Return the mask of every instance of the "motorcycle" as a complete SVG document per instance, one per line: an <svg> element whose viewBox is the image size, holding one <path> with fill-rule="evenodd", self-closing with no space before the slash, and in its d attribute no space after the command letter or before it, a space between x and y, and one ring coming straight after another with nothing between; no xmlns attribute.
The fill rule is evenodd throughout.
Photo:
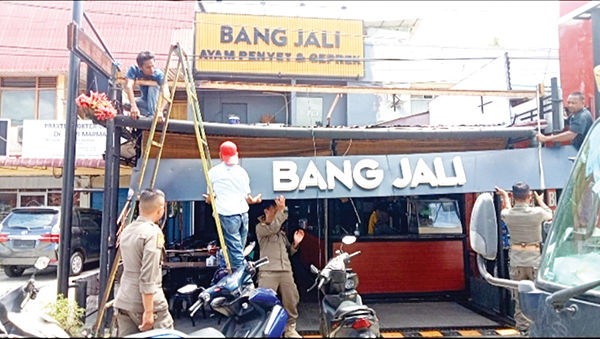
<svg viewBox="0 0 600 339"><path fill-rule="evenodd" d="M0 297L0 336L19 337L36 337L45 338L49 337L64 338L70 337L57 323L55 319L41 312L22 312L29 300L35 300L39 290L35 285L35 274L40 270L44 269L49 266L50 259L46 257L39 257L34 265L35 270L28 282L23 286L15 288Z"/></svg>
<svg viewBox="0 0 600 339"><path fill-rule="evenodd" d="M186 334L180 331L172 329L155 329L126 336L124 338L225 338L225 336L219 331L213 328L205 328L207 329L202 329L189 334Z"/></svg>
<svg viewBox="0 0 600 339"><path fill-rule="evenodd" d="M360 251L350 254L343 252L343 244L349 245L357 241L355 236L347 236L342 239L342 244L336 252L336 256L329 261L321 271L311 264L311 271L317 275L315 282L307 291L310 291L316 287L324 297L319 304L320 308L320 332L323 337L347 337L370 338L381 337L378 318L375 311L362 303L362 299L356 290L358 283L358 275L347 267L350 263L350 259L360 254Z"/></svg>
<svg viewBox="0 0 600 339"><path fill-rule="evenodd" d="M262 288L254 288L253 278L256 274L256 269L269 262L266 257L253 262L248 262L244 269L239 269L224 277L215 284L206 289L199 287L194 284L189 284L179 289L177 293L194 293L200 290L197 301L189 308L190 317L194 317L195 313L204 305L209 304L213 310L225 316L227 319L220 332L213 328L204 329L187 335L177 330L154 330L127 336L131 338L157 338L172 337L177 338L200 337L281 337L284 331L288 316L277 296L273 290Z"/></svg>

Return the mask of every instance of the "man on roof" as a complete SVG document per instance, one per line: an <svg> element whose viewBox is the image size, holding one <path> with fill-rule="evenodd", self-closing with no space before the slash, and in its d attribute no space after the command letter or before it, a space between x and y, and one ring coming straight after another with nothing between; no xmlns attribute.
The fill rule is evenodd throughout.
<svg viewBox="0 0 600 339"><path fill-rule="evenodd" d="M563 132L555 135L546 136L540 133L537 134L537 140L544 143L551 142L560 142L571 141L571 144L579 150L593 122L593 119L588 109L584 107L584 95L579 92L575 92L570 94L567 101L567 108L570 113L566 123L569 127L569 130Z"/></svg>
<svg viewBox="0 0 600 339"><path fill-rule="evenodd" d="M141 116L149 117L153 117L156 111L161 87L164 80L164 72L155 67L155 63L154 54L149 51L141 51L136 58L137 65L132 65L126 75L125 89L131 106L130 111L132 119L137 119ZM152 80L157 82L158 86L139 85L141 97L135 97L133 88L135 80ZM163 112L169 102L163 99L159 112L159 123L163 118ZM163 96L169 97L169 91L168 86L164 86Z"/></svg>

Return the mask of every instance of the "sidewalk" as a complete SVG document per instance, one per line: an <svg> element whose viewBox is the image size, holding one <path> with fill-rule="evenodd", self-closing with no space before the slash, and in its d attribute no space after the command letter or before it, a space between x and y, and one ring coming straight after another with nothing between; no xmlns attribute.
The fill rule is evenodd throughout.
<svg viewBox="0 0 600 339"><path fill-rule="evenodd" d="M380 327L382 331L386 330L390 331L402 329L444 329L503 328L503 326L464 307L455 302L408 302L386 303L379 302L367 304L375 310L380 321ZM299 316L296 329L302 334L318 334L319 328L319 308L316 302L299 303ZM200 310L195 317L195 327L183 311L179 319L174 313L175 328L185 333L190 333L199 329L207 327L221 328L225 319L218 326L218 317L208 317L211 310L207 309L207 319L204 319Z"/></svg>
<svg viewBox="0 0 600 339"><path fill-rule="evenodd" d="M442 337L446 336L485 337L520 337L518 331L502 325L470 310L455 302L447 301L435 302L420 301L418 302L396 302L388 303L380 302L367 304L375 310L380 321L380 327L384 337L426 337L431 336ZM227 319L223 318L219 325L219 315L210 317L210 309L206 308L208 318L204 319L201 310L195 316L195 327L185 312L181 312L178 320L176 312L172 312L176 329L185 333L190 333L204 328L211 327L220 330ZM301 302L299 306L299 317L297 325L298 332L305 337L319 337L319 311L317 302ZM86 320L86 327L90 328L94 325L96 318L95 313Z"/></svg>

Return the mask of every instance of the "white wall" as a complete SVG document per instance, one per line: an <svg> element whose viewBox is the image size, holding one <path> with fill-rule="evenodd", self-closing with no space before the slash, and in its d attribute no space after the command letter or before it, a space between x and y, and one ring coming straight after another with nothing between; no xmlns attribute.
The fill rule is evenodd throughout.
<svg viewBox="0 0 600 339"><path fill-rule="evenodd" d="M505 98L491 97L456 96L441 96L436 98L429 103L430 121L430 125L505 125L511 123L511 113L509 101ZM491 62L473 74L451 88L453 89L474 90L510 90L507 66L507 60L506 55Z"/></svg>

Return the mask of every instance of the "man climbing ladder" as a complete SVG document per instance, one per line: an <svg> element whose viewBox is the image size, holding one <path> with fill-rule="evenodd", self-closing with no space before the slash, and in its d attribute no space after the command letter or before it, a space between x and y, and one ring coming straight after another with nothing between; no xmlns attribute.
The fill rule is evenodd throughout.
<svg viewBox="0 0 600 339"><path fill-rule="evenodd" d="M251 194L249 177L247 173L239 164L239 159L237 145L230 141L226 141L221 144L219 153L222 163L210 169L208 173L213 187L216 194L214 201L219 218L224 231L224 237L226 244L229 249L229 258L233 270L244 268L244 256L243 252L245 247L248 233L248 216L249 204L254 204L262 202L261 193L254 197ZM212 199L207 195L203 194L207 203L212 203Z"/></svg>
<svg viewBox="0 0 600 339"><path fill-rule="evenodd" d="M183 72L187 97L193 112L194 128L209 194L211 196L215 196L208 174L212 164L207 140L194 83L192 72L188 66L189 62L187 56L178 43L171 46L168 57L165 72L169 72L173 56L178 58L177 68L174 74L173 86L170 91L164 89L168 85L168 81L163 81L162 85L163 89L156 105L157 109L164 106L163 99L169 103L166 113L162 120L160 112L156 112L154 116L144 151L135 193L127 201L119 219L119 230L117 234L120 234L124 227L133 221L137 197L142 187L152 147L157 147L154 170L150 182L150 188L154 188L168 128L170 116L180 75ZM95 334L99 334L103 321L105 310L112 305L114 301L108 302L108 298L111 293L121 259L121 252L119 247L109 275L107 287L99 305L98 316L95 326ZM213 214L227 269L231 273L231 264L221 225L220 218L216 217L218 215L215 204L212 204ZM160 119L163 123L161 130L160 141L155 141L155 135ZM124 215L128 215L128 222L124 221ZM171 93L168 98L165 93Z"/></svg>

